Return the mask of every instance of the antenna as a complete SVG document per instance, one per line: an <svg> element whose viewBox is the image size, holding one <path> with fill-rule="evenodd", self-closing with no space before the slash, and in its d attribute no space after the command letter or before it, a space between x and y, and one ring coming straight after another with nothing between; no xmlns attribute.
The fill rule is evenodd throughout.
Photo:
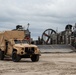
<svg viewBox="0 0 76 75"><path fill-rule="evenodd" d="M29 29L29 25L30 25L28 22L27 26L28 24L27 31Z"/></svg>

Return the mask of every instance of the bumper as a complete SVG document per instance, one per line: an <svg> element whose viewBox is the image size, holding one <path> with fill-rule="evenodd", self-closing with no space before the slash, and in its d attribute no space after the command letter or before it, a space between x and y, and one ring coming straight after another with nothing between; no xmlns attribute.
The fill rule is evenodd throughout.
<svg viewBox="0 0 76 75"><path fill-rule="evenodd" d="M42 54L24 54L26 55L21 55L21 58L30 58L34 55L39 55L40 56Z"/></svg>

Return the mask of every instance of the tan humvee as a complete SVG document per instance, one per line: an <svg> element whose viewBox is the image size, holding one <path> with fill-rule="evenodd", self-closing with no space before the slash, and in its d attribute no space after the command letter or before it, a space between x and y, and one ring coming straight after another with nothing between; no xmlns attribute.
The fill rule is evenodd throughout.
<svg viewBox="0 0 76 75"><path fill-rule="evenodd" d="M19 31L15 30L17 31L10 31L0 32L0 60L2 60L6 57L4 56L11 56L13 61L16 62L20 61L21 58L31 58L32 61L35 62L39 60L40 52L40 51L36 45L29 44L28 45L27 40L23 40L25 36L25 35L24 31Z"/></svg>

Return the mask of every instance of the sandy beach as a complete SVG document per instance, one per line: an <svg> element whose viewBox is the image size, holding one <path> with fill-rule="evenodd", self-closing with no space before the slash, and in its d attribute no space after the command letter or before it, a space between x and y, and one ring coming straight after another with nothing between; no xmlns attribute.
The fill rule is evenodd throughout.
<svg viewBox="0 0 76 75"><path fill-rule="evenodd" d="M1 61L0 62L0 75L76 75L76 53L52 53L54 54L50 53L48 54L42 54L40 57L40 58L39 62L33 62L29 59L23 59L19 62L14 62L10 59L12 58L6 58L5 60Z"/></svg>

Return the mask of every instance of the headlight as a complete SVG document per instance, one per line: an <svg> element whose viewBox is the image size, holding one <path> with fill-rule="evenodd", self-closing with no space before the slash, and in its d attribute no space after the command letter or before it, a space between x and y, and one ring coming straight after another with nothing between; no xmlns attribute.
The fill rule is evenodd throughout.
<svg viewBox="0 0 76 75"><path fill-rule="evenodd" d="M23 48L20 50L24 50L24 48Z"/></svg>

